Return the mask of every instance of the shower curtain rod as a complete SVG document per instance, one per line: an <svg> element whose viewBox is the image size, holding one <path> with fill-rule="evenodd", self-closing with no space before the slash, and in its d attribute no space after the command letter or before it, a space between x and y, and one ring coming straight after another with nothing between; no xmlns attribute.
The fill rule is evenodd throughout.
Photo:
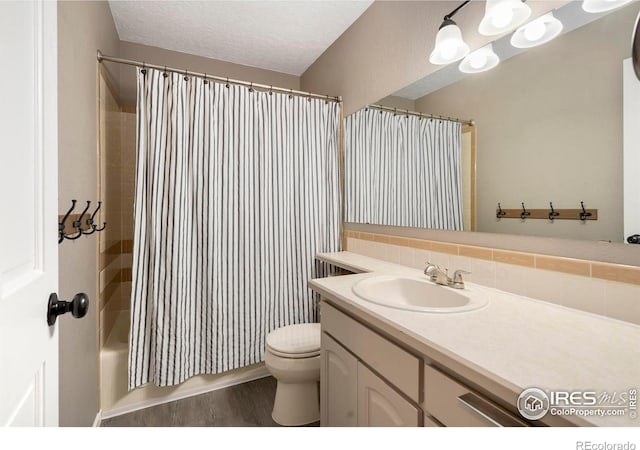
<svg viewBox="0 0 640 450"><path fill-rule="evenodd" d="M342 97L338 96L332 96L316 94L307 92L250 82L232 79L231 78L215 76L209 74L190 71L185 69L178 69L160 65L150 64L144 62L119 58L105 55L99 50L97 50L97 59L100 63L107 61L122 64L135 66L143 68L149 68L161 70L168 72L180 73L186 76L194 76L216 81L240 85L263 90L311 98L323 99L338 102L342 102Z"/></svg>
<svg viewBox="0 0 640 450"><path fill-rule="evenodd" d="M374 104L375 105L368 105L367 108L382 110L386 111L400 114L417 116L427 118L446 120L450 121L457 122L471 126L475 126L475 122L472 120L468 120L444 116L436 115L401 109L388 107Z"/></svg>

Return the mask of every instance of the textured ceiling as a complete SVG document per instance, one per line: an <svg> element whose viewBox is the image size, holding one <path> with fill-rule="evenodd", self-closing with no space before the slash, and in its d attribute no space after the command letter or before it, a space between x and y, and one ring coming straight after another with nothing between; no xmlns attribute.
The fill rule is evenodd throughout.
<svg viewBox="0 0 640 450"><path fill-rule="evenodd" d="M371 5L372 1L316 1L109 1L110 6L120 40L152 46L295 75L300 75Z"/></svg>

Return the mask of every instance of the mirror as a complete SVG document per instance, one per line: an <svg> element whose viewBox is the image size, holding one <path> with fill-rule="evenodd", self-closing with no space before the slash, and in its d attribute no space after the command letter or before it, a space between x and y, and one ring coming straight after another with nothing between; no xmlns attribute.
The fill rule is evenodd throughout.
<svg viewBox="0 0 640 450"><path fill-rule="evenodd" d="M564 33L546 44L525 51L510 46L511 33L494 41L493 48L502 60L497 67L484 73L464 74L458 70L458 63L451 64L377 102L390 109L363 108L345 119L345 216L347 222L364 223L623 242L623 60L631 57L631 40L640 7L636 2L596 16L583 12L580 2L569 2L553 13L564 24ZM528 213L540 210L541 218L528 217L497 218L498 202L503 210L521 210L523 202ZM406 111L440 115L474 122L474 126L437 118L421 118ZM444 214L448 219L431 220L428 224L418 223L410 212L420 215ZM398 209L390 215L366 215L362 211L379 209L382 204ZM572 220L564 220L567 215L549 220L550 204L562 214L571 209ZM582 204L598 216L577 218ZM429 148L434 142L451 150L448 161L440 160L450 150ZM424 172L425 161L437 161L439 165ZM409 149L416 140L420 142L420 152ZM384 194L391 198L381 204Z"/></svg>

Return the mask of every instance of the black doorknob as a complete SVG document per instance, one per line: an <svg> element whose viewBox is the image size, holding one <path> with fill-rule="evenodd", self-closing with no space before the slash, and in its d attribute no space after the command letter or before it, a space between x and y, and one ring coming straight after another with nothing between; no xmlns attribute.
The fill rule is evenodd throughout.
<svg viewBox="0 0 640 450"><path fill-rule="evenodd" d="M47 322L49 326L53 326L56 322L57 316L64 314L70 311L75 318L81 318L85 316L89 307L89 299L86 293L77 293L70 302L59 300L56 293L52 293L49 298L47 314Z"/></svg>
<svg viewBox="0 0 640 450"><path fill-rule="evenodd" d="M636 235L632 235L627 238L627 242L630 244L640 244L640 234L634 234Z"/></svg>

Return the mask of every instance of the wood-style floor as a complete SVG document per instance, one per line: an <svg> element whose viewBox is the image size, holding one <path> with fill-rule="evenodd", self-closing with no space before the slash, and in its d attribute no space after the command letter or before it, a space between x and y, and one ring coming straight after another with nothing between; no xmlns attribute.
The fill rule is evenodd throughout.
<svg viewBox="0 0 640 450"><path fill-rule="evenodd" d="M271 377L264 378L204 394L151 407L101 421L101 427L186 427L209 426L267 427L278 426L271 417L276 389L276 380Z"/></svg>

